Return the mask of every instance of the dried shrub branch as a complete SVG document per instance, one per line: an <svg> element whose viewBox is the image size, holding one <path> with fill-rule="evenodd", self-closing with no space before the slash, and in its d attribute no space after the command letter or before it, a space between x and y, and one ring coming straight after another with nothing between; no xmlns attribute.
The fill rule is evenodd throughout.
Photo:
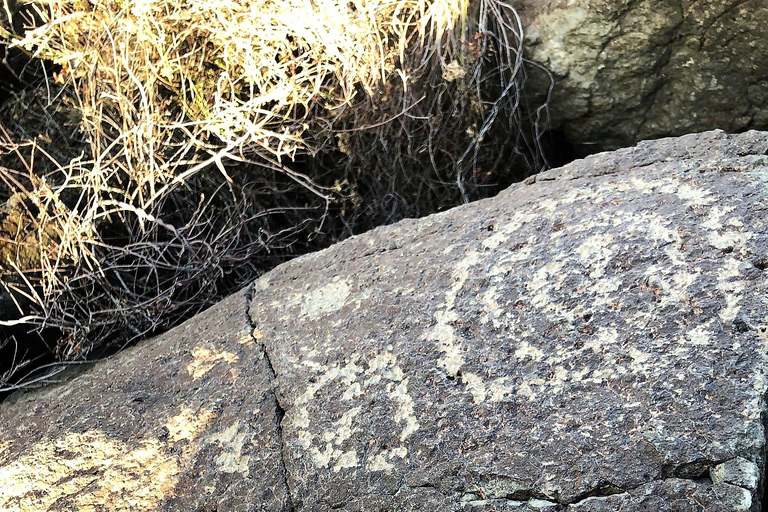
<svg viewBox="0 0 768 512"><path fill-rule="evenodd" d="M544 167L532 114L542 111L525 105L522 93L525 80L522 25L514 9L500 0L50 0L26 6L33 14L22 33L7 31L8 44L57 65L54 75L1 109L4 129L0 141L0 175L6 207L0 247L5 295L13 300L17 317L3 319L0 325L62 332L50 351L60 361L78 361L108 346L123 345L191 316L279 262L379 224L428 213L494 193L501 184ZM21 123L13 109L37 103L41 114ZM19 381L0 375L0 387ZM22 349L14 366L26 365Z"/></svg>

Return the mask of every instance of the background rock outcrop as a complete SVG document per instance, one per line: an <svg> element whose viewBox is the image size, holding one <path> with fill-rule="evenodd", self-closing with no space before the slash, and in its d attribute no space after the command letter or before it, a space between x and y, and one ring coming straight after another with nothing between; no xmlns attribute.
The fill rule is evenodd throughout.
<svg viewBox="0 0 768 512"><path fill-rule="evenodd" d="M611 0L565 1L518 0L517 4L526 28L528 55L552 73L555 83L550 110L553 126L562 128L566 139L574 143L579 154L630 145L641 140L719 128L730 132L766 128L768 123L768 62L763 56L768 40L768 3L764 0L719 0L702 2L671 0ZM550 80L541 74L534 74L536 80L528 89L539 92L545 89Z"/></svg>
<svg viewBox="0 0 768 512"><path fill-rule="evenodd" d="M765 466L765 396L768 380L766 321L768 314L768 134L753 132L738 136L712 132L648 143L613 153L596 155L515 186L497 197L419 220L404 221L281 265L249 287L180 327L102 362L59 386L24 395L0 407L0 510L77 510L100 506L110 510L450 510L457 511L760 510Z"/></svg>

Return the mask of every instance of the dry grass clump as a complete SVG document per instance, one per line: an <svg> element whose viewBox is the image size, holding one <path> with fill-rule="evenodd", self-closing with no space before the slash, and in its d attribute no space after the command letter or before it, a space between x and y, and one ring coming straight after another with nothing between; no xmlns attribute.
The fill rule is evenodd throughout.
<svg viewBox="0 0 768 512"><path fill-rule="evenodd" d="M534 123L524 116L541 111L523 106L522 28L514 10L503 0L56 0L41 0L25 6L27 28L0 33L12 47L56 64L55 74L31 91L44 113L30 131L13 111L34 101L19 95L0 115L8 129L0 142L0 174L6 206L0 271L7 296L16 298L18 318L5 318L3 324L57 329L64 334L48 349L61 360L78 360L106 343L123 344L192 315L287 256L310 250L381 223L435 211L492 193L514 173L533 173L543 167Z"/></svg>

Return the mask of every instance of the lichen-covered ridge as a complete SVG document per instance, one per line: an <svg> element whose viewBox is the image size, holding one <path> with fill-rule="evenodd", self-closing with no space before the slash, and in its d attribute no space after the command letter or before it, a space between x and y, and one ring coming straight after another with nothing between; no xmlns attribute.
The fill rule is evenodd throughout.
<svg viewBox="0 0 768 512"><path fill-rule="evenodd" d="M347 510L557 511L688 510L757 511L760 505L765 469L765 395L768 388L768 276L768 134L753 132L736 136L709 132L589 157L511 188L500 196L419 220L403 221L282 265L240 293L166 335L133 348L55 388L25 395L0 409L0 503L0 510L65 510L103 506L111 510Z"/></svg>

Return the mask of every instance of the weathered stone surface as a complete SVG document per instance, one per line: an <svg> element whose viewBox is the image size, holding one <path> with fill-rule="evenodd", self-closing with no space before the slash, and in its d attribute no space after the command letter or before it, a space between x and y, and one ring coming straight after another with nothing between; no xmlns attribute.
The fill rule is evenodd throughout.
<svg viewBox="0 0 768 512"><path fill-rule="evenodd" d="M752 132L738 136L709 132L593 156L509 189L498 197L419 220L401 222L283 265L258 280L249 292L235 296L182 327L103 363L66 383L0 407L0 510L72 510L106 502L108 510L187 510L506 511L760 510L765 449L764 415L768 373L768 134Z"/></svg>
<svg viewBox="0 0 768 512"><path fill-rule="evenodd" d="M497 199L377 231L323 253L282 266L257 283L250 312L278 375L289 482L295 503L315 509L398 509L415 496L425 511L482 505L499 510L517 510L517 503L535 498L597 510L613 510L616 503L640 507L651 501L672 508L701 501L721 510L749 510L752 492L724 483L700 482L716 464L740 457L762 466L766 340L757 333L768 312L765 274L768 141L760 133L732 138L712 133L655 143L589 158L538 178L534 185L515 187ZM584 498L616 493L610 500Z"/></svg>
<svg viewBox="0 0 768 512"><path fill-rule="evenodd" d="M23 395L16 402L0 404L0 511L78 511L97 510L120 511L279 511L287 509L287 491L280 454L279 413L272 389L274 375L252 339L246 313L247 294L244 290L160 338L124 352L57 387Z"/></svg>
<svg viewBox="0 0 768 512"><path fill-rule="evenodd" d="M525 21L529 56L551 71L556 83L550 110L554 126L562 126L568 139L577 142L579 151L627 146L645 139L695 132L717 128L732 131L768 128L768 61L763 57L768 43L768 0L711 0L707 1L653 0L518 0L514 2ZM529 90L543 90L549 82L540 74Z"/></svg>

